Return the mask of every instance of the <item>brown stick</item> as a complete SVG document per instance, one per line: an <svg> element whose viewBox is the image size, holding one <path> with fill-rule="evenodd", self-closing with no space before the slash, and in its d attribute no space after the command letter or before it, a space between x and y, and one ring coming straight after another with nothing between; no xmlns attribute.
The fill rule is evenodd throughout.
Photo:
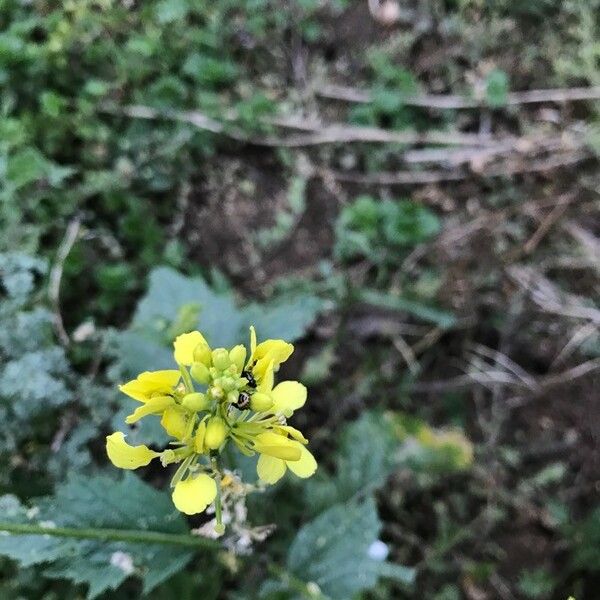
<svg viewBox="0 0 600 600"><path fill-rule="evenodd" d="M60 289L63 272L64 264L71 250L77 239L81 224L81 220L79 216L75 216L69 223L63 239L58 250L55 262L50 272L49 281L48 295L53 307L54 313L54 325L60 341L64 346L68 346L71 341L65 329L60 307Z"/></svg>
<svg viewBox="0 0 600 600"><path fill-rule="evenodd" d="M600 100L600 86L592 87L564 88L534 90L508 93L505 105L512 106L517 105L550 102L560 103L590 100ZM470 98L457 95L439 95L425 94L423 95L409 95L403 98L403 104L410 106L438 109L463 109L485 107L487 105L484 99ZM317 95L326 98L357 103L370 103L373 97L370 91L349 87L333 85L325 85L316 90Z"/></svg>
<svg viewBox="0 0 600 600"><path fill-rule="evenodd" d="M554 207L542 221L539 227L524 245L523 250L525 254L529 254L534 251L545 236L564 213L569 205L575 197L575 194L566 194L561 197L559 202Z"/></svg>
<svg viewBox="0 0 600 600"><path fill-rule="evenodd" d="M435 144L453 146L484 147L497 145L499 141L488 136L449 131L433 131L420 133L412 131L390 131L374 127L359 127L342 124L323 125L313 121L303 121L296 119L274 119L270 122L265 119L264 124L303 130L305 133L288 136L253 136L236 127L214 119L198 111L160 111L143 105L128 105L124 106L105 105L98 107L99 112L148 120L163 120L187 123L200 129L225 136L235 140L254 145L270 147L303 147L336 143L393 143L405 145L426 144ZM231 122L236 116L227 112L224 119ZM505 138L501 143L507 143Z"/></svg>
<svg viewBox="0 0 600 600"><path fill-rule="evenodd" d="M451 181L460 181L474 176L491 177L513 176L519 174L548 172L559 168L579 163L590 157L589 152L581 151L566 154L562 153L545 159L540 159L513 166L505 165L499 165L487 168L481 173L474 173L465 169L457 170L400 171L396 172L380 172L368 174L352 173L346 173L337 171L327 170L327 174L339 181L367 185L418 185Z"/></svg>

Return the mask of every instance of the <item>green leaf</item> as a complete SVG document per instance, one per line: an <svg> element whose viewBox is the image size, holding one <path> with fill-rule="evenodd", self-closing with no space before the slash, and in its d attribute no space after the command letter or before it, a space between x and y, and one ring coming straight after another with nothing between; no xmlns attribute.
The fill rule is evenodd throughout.
<svg viewBox="0 0 600 600"><path fill-rule="evenodd" d="M365 501L335 505L301 528L293 541L288 554L287 563L288 570L303 581L317 585L324 594L334 600L347 600L362 591L374 587L380 575L391 575L406 582L412 582L412 570L388 566L382 567L385 563L372 557L370 551L373 545L377 541L381 525L374 500L369 496Z"/></svg>
<svg viewBox="0 0 600 600"><path fill-rule="evenodd" d="M406 252L416 245L429 239L438 233L441 227L439 218L434 212L418 203L407 200L378 200L370 196L362 195L353 202L343 208L336 224L336 234L335 253L341 260L348 260L358 257L363 257L374 264L397 263L399 253Z"/></svg>
<svg viewBox="0 0 600 600"><path fill-rule="evenodd" d="M139 303L129 331L117 335L118 352L126 371L136 373L145 370L163 368L173 363L171 344L174 332L181 333L181 327L174 328L173 324L181 324L183 306L194 307L194 311L186 310L186 319L192 314L200 314L196 325L186 320L187 330L197 328L202 331L213 347L234 345L248 339L249 325L255 325L260 339L273 338L283 338L291 342L302 336L322 308L322 302L314 296L303 294L280 298L276 301L263 304L252 303L239 307L231 290L216 291L201 277L192 278L182 275L169 267L158 267L151 272L148 292Z"/></svg>
<svg viewBox="0 0 600 600"><path fill-rule="evenodd" d="M523 570L518 581L518 586L520 590L526 598L537 599L548 598L554 589L556 582L549 571L543 568L538 568L534 570Z"/></svg>
<svg viewBox="0 0 600 600"><path fill-rule="evenodd" d="M26 148L21 150L17 153L9 157L7 167L6 177L14 189L18 189L41 179L47 179L50 184L54 186L58 185L67 177L74 173L74 170L68 167L62 167L49 161L35 148Z"/></svg>
<svg viewBox="0 0 600 600"><path fill-rule="evenodd" d="M306 483L306 495L314 509L352 499L357 495L365 496L381 486L395 466L394 453L399 443L388 421L378 412L367 412L362 415L360 419L346 426L342 433L336 459L335 476L333 480L322 473Z"/></svg>
<svg viewBox="0 0 600 600"><path fill-rule="evenodd" d="M429 306L417 301L386 293L370 289L364 289L358 295L358 300L374 306L391 310L406 312L418 318L436 325L441 328L446 329L450 328L455 324L456 320L455 316L448 311Z"/></svg>
<svg viewBox="0 0 600 600"><path fill-rule="evenodd" d="M109 530L140 532L160 532L166 534L187 534L187 528L184 520L174 508L168 495L153 489L129 472L120 481L105 476L87 477L73 477L57 489L55 496L42 499L35 508L27 511L11 495L1 498L2 520L18 523L38 523L62 533L61 528L75 528L84 538L88 529L91 533ZM108 589L115 589L132 574L143 579L143 589L146 594L167 578L184 568L191 558L194 551L188 546L155 542L139 543L134 541L112 540L107 534L106 539L83 539L34 534L16 535L0 535L0 554L17 561L22 566L50 563L41 572L49 578L65 578L77 583L89 584L87 598L94 598Z"/></svg>

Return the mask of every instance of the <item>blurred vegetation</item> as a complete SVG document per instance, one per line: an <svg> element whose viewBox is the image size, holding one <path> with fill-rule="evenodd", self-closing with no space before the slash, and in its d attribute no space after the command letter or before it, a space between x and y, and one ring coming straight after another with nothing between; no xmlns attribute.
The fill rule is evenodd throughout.
<svg viewBox="0 0 600 600"><path fill-rule="evenodd" d="M235 1L0 0L0 522L180 534L202 526L202 519L185 520L170 506L164 476L148 468L122 478L104 459L103 439L130 410L115 386L133 373L169 365L169 345L178 334L199 327L214 346L243 340L252 322L262 337L281 337L297 343L289 373L309 385L309 403L300 418L321 465L314 479L259 491L232 508L237 520L219 550L26 535L0 535L0 598L13 599L137 598L390 599L595 599L600 581L598 482L599 381L598 174L600 103L595 99L518 104L510 94L520 90L600 86L599 0L520 2L474 0L399 2L393 19L373 13L359 0ZM150 419L128 439L165 444L160 428ZM432 106L429 95L466 106ZM252 474L251 460L229 466ZM323 131L335 139L314 141Z"/></svg>

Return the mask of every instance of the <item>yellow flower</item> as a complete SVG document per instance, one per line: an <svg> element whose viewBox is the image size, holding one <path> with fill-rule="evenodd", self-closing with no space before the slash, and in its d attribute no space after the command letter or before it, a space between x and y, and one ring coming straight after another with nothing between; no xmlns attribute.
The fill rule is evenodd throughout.
<svg viewBox="0 0 600 600"><path fill-rule="evenodd" d="M242 344L229 348L211 348L202 334L196 331L179 335L174 342L174 360L180 369L141 373L137 378L120 386L120 390L141 404L125 419L130 425L149 415L159 416L161 425L172 439L169 447L159 453L143 445L133 446L126 443L124 433L116 432L106 437L107 456L115 466L126 469L135 469L149 464L152 459L159 457L163 466L180 463L171 481L173 502L180 511L189 514L198 514L214 501L218 531L222 530L219 487L223 472L219 464L220 455L231 440L244 455L260 454L257 469L260 479L267 483L276 483L288 469L300 477L309 477L316 471L317 463L305 446L309 442L299 430L287 424L286 419L306 403L307 389L298 381L284 381L275 385L275 375L281 364L289 358L295 348L281 339L269 339L257 344L255 329L251 326L249 351Z"/></svg>

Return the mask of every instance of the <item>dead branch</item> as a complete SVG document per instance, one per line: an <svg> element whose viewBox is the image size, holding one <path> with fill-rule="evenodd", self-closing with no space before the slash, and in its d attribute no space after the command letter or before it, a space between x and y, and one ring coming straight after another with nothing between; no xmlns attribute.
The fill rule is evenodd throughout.
<svg viewBox="0 0 600 600"><path fill-rule="evenodd" d="M374 127L360 127L343 124L325 124L307 120L278 118L273 120L263 119L262 124L300 130L307 133L286 136L258 135L248 134L232 124L236 115L230 112L225 113L223 122L212 118L198 111L157 110L144 105L129 105L123 106L103 105L98 108L99 112L132 118L148 120L163 120L187 123L199 129L228 137L234 140L258 146L294 148L337 143L389 143L406 145L432 144L477 147L497 146L498 141L485 136L449 131L416 132L412 131L392 131ZM518 137L511 142L516 145ZM510 140L501 140L505 144Z"/></svg>
<svg viewBox="0 0 600 600"><path fill-rule="evenodd" d="M516 164L503 164L486 167L480 174L467 169L410 171L380 172L365 174L360 173L344 172L327 169L327 175L334 178L338 181L366 185L420 185L453 181L461 181L476 176L485 177L509 177L517 175L535 173L544 173L582 162L589 158L591 154L584 150L572 152L561 153L542 159L538 159ZM323 176L322 170L319 175Z"/></svg>
<svg viewBox="0 0 600 600"><path fill-rule="evenodd" d="M511 279L519 286L527 291L531 299L541 310L552 314L590 321L597 325L600 325L600 310L591 305L583 299L576 295L563 292L551 281L530 267L514 265L507 267L506 272Z"/></svg>
<svg viewBox="0 0 600 600"><path fill-rule="evenodd" d="M65 262L79 234L81 223L81 218L77 216L69 222L63 239L58 249L56 259L52 267L49 278L49 282L48 295L54 310L54 325L58 336L61 343L66 346L70 344L70 339L65 329L60 307L60 289L63 271Z"/></svg>
<svg viewBox="0 0 600 600"><path fill-rule="evenodd" d="M547 102L560 103L579 101L600 100L600 86L592 87L564 88L534 90L508 93L505 105L509 106ZM408 106L438 109L460 109L479 108L487 106L485 99L469 98L457 95L443 95L425 94L423 95L408 95L403 98L403 103ZM372 102L372 92L356 88L336 85L323 85L316 90L316 94L325 98L349 102L366 104Z"/></svg>
<svg viewBox="0 0 600 600"><path fill-rule="evenodd" d="M559 200L559 201L542 221L540 225L536 231L524 245L523 250L525 254L529 254L534 251L542 240L558 220L559 220L575 197L575 194L564 194Z"/></svg>
<svg viewBox="0 0 600 600"><path fill-rule="evenodd" d="M472 373L460 375L450 379L415 383L410 388L411 393L439 393L466 389L483 385L487 387L497 385L507 386L529 393L533 397L539 397L542 393L583 377L600 370L600 358L596 358L556 374L551 374L532 380L536 382L533 389L519 378L511 377L506 372L490 371L483 373Z"/></svg>

